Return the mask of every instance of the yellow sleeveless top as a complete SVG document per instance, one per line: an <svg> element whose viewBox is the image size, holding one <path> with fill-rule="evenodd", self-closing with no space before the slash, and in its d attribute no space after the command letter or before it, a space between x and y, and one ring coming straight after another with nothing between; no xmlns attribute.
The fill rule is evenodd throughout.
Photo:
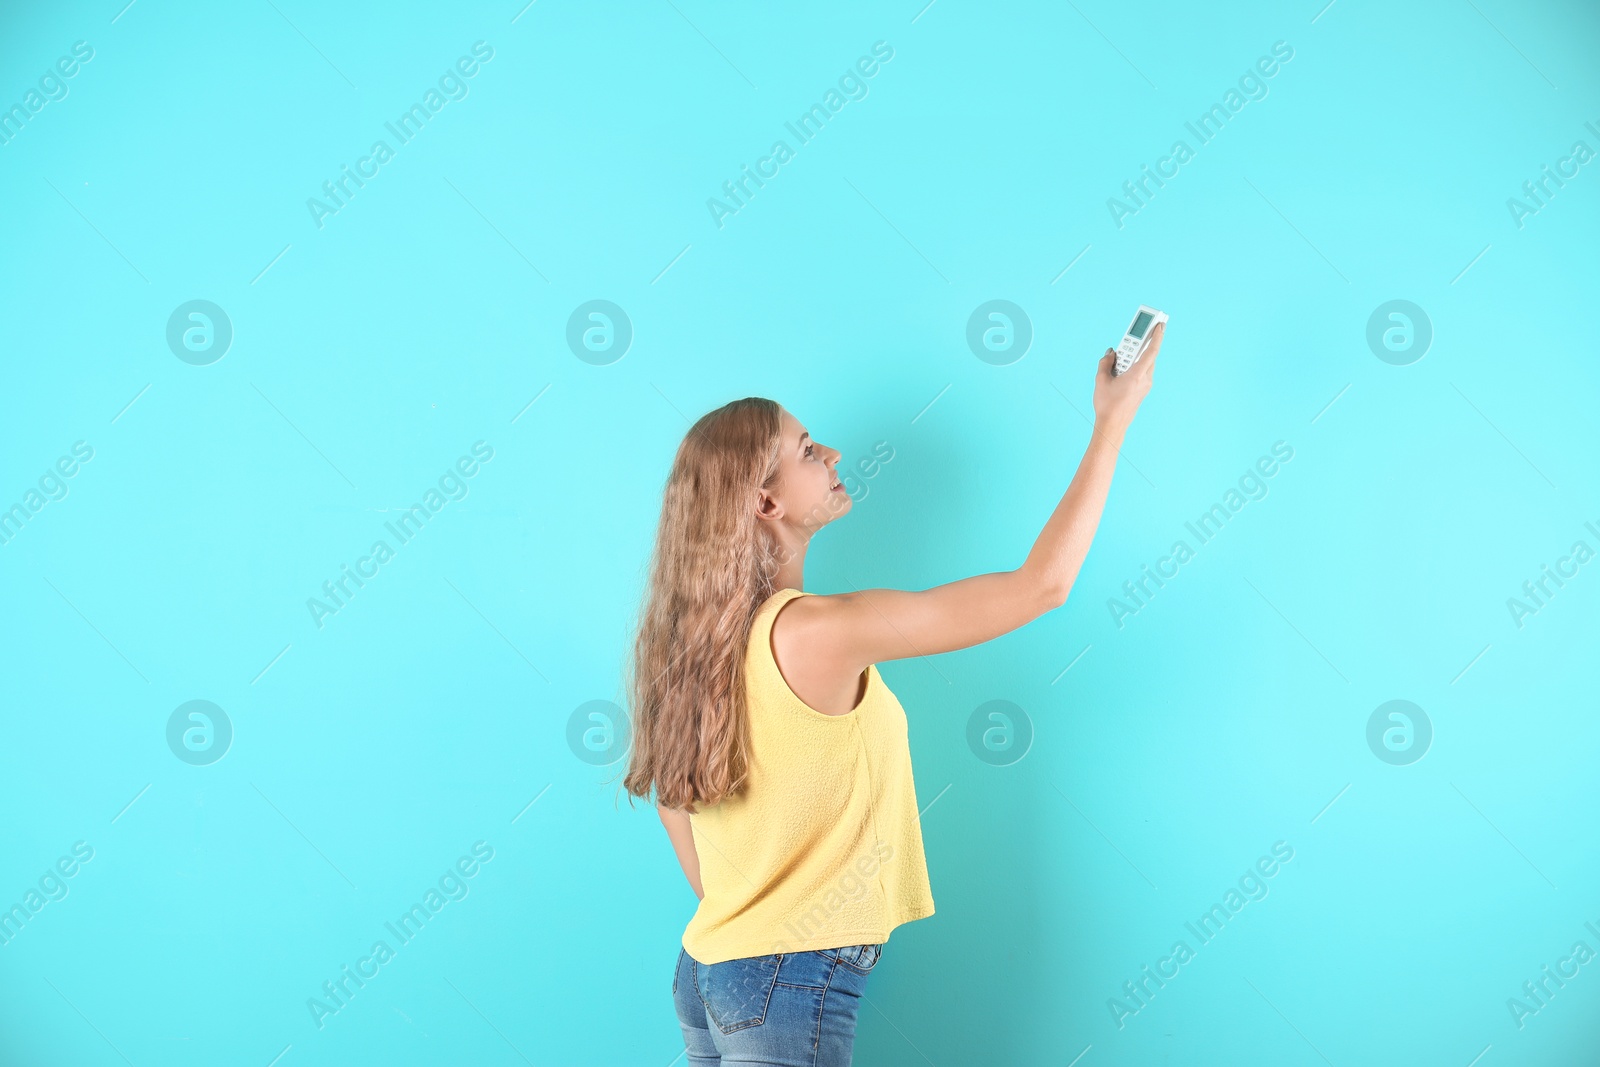
<svg viewBox="0 0 1600 1067"><path fill-rule="evenodd" d="M702 965L754 956L885 942L898 925L933 914L910 757L906 714L873 665L868 667L866 692L856 710L831 716L806 706L789 687L777 667L769 637L778 610L805 592L785 587L766 599L754 618L744 665L751 740L749 775L744 792L690 815L704 895L682 938L683 949Z"/></svg>

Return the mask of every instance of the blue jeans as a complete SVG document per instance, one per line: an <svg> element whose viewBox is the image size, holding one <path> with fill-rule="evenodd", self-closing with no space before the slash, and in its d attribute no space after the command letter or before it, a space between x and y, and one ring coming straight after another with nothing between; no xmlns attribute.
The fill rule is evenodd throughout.
<svg viewBox="0 0 1600 1067"><path fill-rule="evenodd" d="M871 971L881 955L882 945L867 945L740 958L708 965L700 964L680 948L673 985L675 1008L686 1041L688 1067L850 1067L859 1002Z"/></svg>

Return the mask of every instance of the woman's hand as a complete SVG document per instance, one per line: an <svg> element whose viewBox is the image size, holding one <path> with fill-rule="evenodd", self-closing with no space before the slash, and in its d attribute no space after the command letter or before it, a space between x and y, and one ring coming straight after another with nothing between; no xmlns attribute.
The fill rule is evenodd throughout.
<svg viewBox="0 0 1600 1067"><path fill-rule="evenodd" d="M1119 434L1125 431L1133 419L1139 405L1150 389L1157 356L1162 343L1166 322L1154 326L1145 350L1137 362L1121 375L1114 376L1115 350L1109 348L1099 362L1093 399L1097 428Z"/></svg>

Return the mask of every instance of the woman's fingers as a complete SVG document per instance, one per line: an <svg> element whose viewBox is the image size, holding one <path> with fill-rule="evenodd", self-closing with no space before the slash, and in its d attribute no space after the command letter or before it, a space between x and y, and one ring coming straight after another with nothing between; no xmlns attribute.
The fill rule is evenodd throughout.
<svg viewBox="0 0 1600 1067"><path fill-rule="evenodd" d="M1147 353L1142 358L1153 363L1158 354L1164 335L1165 321L1157 324L1151 332Z"/></svg>

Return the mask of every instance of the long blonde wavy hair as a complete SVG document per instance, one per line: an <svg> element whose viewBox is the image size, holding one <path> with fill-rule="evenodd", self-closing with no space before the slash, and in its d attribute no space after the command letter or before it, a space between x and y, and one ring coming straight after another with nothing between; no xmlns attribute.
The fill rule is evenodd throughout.
<svg viewBox="0 0 1600 1067"><path fill-rule="evenodd" d="M744 681L744 656L755 612L772 593L777 568L776 547L755 516L759 489L774 490L779 480L781 408L774 400L747 396L707 413L694 424L680 443L666 483L646 591L627 673L632 742L623 787L631 797L650 797L663 807L693 810L737 793L747 777L749 738Z"/></svg>

